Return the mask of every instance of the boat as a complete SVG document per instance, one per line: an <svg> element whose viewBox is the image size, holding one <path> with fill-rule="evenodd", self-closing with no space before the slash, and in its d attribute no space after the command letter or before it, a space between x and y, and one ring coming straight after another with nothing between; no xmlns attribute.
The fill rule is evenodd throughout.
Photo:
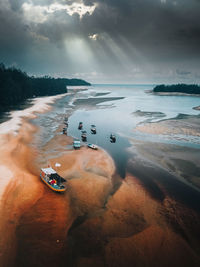
<svg viewBox="0 0 200 267"><path fill-rule="evenodd" d="M67 181L59 175L57 173L53 168L49 167L47 168L41 168L41 170L40 177L43 182L50 188L54 191L59 192L64 192L66 190L66 186L63 183Z"/></svg>
<svg viewBox="0 0 200 267"><path fill-rule="evenodd" d="M79 123L78 129L81 130L83 126L83 124L84 123L80 122Z"/></svg>
<svg viewBox="0 0 200 267"><path fill-rule="evenodd" d="M65 126L63 129L63 134L67 134L67 128Z"/></svg>
<svg viewBox="0 0 200 267"><path fill-rule="evenodd" d="M111 134L110 137L110 141L111 143L115 143L116 141L116 136L113 134Z"/></svg>
<svg viewBox="0 0 200 267"><path fill-rule="evenodd" d="M64 123L66 126L67 128L69 124L68 122L68 118L66 116L64 119Z"/></svg>
<svg viewBox="0 0 200 267"><path fill-rule="evenodd" d="M92 149L97 150L98 148L98 146L94 144L88 144L88 147Z"/></svg>
<svg viewBox="0 0 200 267"><path fill-rule="evenodd" d="M87 133L84 129L84 132L83 130L81 135L82 141L85 141L83 142L87 141Z"/></svg>
<svg viewBox="0 0 200 267"><path fill-rule="evenodd" d="M96 126L95 125L91 125L91 132L92 134L96 134Z"/></svg>
<svg viewBox="0 0 200 267"><path fill-rule="evenodd" d="M74 140L73 142L73 146L75 149L79 149L81 146L80 141L78 140Z"/></svg>

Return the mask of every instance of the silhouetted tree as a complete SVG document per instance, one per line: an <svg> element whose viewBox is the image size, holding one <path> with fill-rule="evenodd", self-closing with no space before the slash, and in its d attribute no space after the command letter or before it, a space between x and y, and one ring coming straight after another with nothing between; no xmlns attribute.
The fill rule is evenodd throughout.
<svg viewBox="0 0 200 267"><path fill-rule="evenodd" d="M13 67L7 69L4 64L0 62L0 111L4 111L8 110L12 106L18 104L29 98L36 96L48 96L65 93L67 92L66 85L91 85L83 80L76 79L72 79L58 78L57 79L47 76L39 78L33 76L29 77L26 73L20 70Z"/></svg>
<svg viewBox="0 0 200 267"><path fill-rule="evenodd" d="M178 93L195 94L200 94L200 86L195 84L184 84L168 85L162 85L164 84L156 86L153 90L153 92L158 92L175 93L173 92Z"/></svg>

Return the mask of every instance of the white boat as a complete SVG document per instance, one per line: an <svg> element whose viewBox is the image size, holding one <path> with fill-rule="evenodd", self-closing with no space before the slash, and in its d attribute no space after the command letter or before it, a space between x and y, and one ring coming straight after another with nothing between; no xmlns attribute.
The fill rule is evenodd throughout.
<svg viewBox="0 0 200 267"><path fill-rule="evenodd" d="M80 149L81 145L80 141L78 140L74 140L73 143L73 147L76 149Z"/></svg>
<svg viewBox="0 0 200 267"><path fill-rule="evenodd" d="M88 147L92 149L97 150L98 148L98 146L94 144L88 144Z"/></svg>

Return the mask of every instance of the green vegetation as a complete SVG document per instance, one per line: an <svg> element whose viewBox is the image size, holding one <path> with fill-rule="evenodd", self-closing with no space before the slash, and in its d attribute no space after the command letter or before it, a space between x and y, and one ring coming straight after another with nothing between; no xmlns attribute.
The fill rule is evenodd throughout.
<svg viewBox="0 0 200 267"><path fill-rule="evenodd" d="M153 92L158 93L177 93L194 94L200 94L200 87L199 85L191 84L178 84L174 85L160 85L156 86L153 90Z"/></svg>
<svg viewBox="0 0 200 267"><path fill-rule="evenodd" d="M17 105L21 103L27 99L39 96L48 96L65 93L67 92L66 85L77 85L75 86L84 85L90 85L90 84L82 80L77 79L53 78L47 76L39 78L35 77L30 77L24 72L18 69L14 68L6 68L1 62L0 67L0 111L7 111L13 106Z"/></svg>

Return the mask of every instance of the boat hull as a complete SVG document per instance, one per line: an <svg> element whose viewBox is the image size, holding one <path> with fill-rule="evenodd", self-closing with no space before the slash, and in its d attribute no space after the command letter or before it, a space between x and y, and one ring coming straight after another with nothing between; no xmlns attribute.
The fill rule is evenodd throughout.
<svg viewBox="0 0 200 267"><path fill-rule="evenodd" d="M50 188L54 191L57 192L65 192L66 190L66 188L58 189L55 188L48 183L42 176L41 174L40 176L41 180Z"/></svg>

